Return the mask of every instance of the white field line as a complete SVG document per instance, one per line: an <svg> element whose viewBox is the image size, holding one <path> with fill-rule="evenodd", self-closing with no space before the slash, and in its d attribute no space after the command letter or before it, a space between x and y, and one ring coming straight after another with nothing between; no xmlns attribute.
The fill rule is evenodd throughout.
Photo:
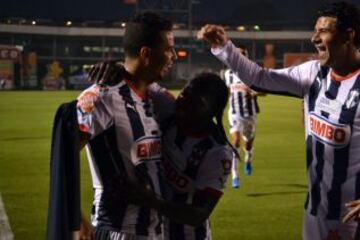
<svg viewBox="0 0 360 240"><path fill-rule="evenodd" d="M14 238L13 234L10 227L7 215L6 214L5 208L0 193L0 240L13 240Z"/></svg>

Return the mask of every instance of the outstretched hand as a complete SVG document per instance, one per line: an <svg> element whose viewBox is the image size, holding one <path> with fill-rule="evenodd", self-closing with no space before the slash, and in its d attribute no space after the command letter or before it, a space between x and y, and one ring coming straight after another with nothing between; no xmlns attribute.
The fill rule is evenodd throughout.
<svg viewBox="0 0 360 240"><path fill-rule="evenodd" d="M351 220L360 221L360 199L350 202L346 203L345 205L350 211L342 218L343 223L349 222Z"/></svg>
<svg viewBox="0 0 360 240"><path fill-rule="evenodd" d="M227 43L228 39L228 38L225 31L223 27L219 25L213 25L207 24L200 29L197 34L197 39L206 41L210 44L212 48L222 47L223 46Z"/></svg>
<svg viewBox="0 0 360 240"><path fill-rule="evenodd" d="M93 65L89 72L88 77L88 81L94 82L95 83L104 84L110 86L114 85L118 83L122 80L123 67L121 62L116 60L109 60L111 61L106 61L97 63Z"/></svg>

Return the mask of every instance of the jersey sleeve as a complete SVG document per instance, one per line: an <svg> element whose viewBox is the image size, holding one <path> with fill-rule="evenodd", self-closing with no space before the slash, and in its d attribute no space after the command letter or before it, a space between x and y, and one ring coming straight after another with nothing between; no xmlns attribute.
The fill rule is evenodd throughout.
<svg viewBox="0 0 360 240"><path fill-rule="evenodd" d="M258 91L268 93L275 93L283 95L288 95L302 97L306 94L315 78L317 73L320 68L318 61L309 61L301 65L280 69L268 69L261 67L255 63L243 56L231 41L229 41L224 47L211 49L212 53L221 61L234 71L235 73L245 84Z"/></svg>
<svg viewBox="0 0 360 240"><path fill-rule="evenodd" d="M77 115L79 126L80 131L90 134L92 138L100 133L105 130L113 124L113 117L111 105L111 101L110 94L107 93L107 88L97 85L93 85L81 93L78 98L77 109Z"/></svg>
<svg viewBox="0 0 360 240"><path fill-rule="evenodd" d="M232 152L227 147L224 146L211 150L205 155L205 159L202 162L197 175L196 182L196 189L201 191L205 191L214 196L215 197L220 198L222 195L226 186L227 178L231 171L232 157Z"/></svg>

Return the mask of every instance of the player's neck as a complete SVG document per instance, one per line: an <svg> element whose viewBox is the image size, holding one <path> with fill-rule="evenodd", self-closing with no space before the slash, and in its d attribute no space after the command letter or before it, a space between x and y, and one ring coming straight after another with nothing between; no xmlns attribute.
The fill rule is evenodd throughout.
<svg viewBox="0 0 360 240"><path fill-rule="evenodd" d="M153 82L147 78L148 75L143 70L136 61L125 61L124 66L125 70L132 76L131 83L132 88L136 90L136 92L143 96L146 96L148 86Z"/></svg>
<svg viewBox="0 0 360 240"><path fill-rule="evenodd" d="M346 77L350 76L359 71L360 67L360 64L354 65L356 64L349 66L341 68L341 67L336 68L332 68L333 74L338 77L341 78L348 78Z"/></svg>
<svg viewBox="0 0 360 240"><path fill-rule="evenodd" d="M338 63L337 65L332 67L333 72L337 75L341 77L344 77L352 74L360 69L360 50L355 50L357 49L353 50L348 54L347 54L345 59L344 57L344 61L338 61Z"/></svg>

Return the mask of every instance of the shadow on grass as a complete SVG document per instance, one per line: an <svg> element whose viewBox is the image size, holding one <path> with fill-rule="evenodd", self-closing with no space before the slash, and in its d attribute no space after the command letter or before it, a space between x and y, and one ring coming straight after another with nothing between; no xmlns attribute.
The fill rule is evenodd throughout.
<svg viewBox="0 0 360 240"><path fill-rule="evenodd" d="M290 183L288 184L271 184L269 185L276 186L280 186L293 187L297 188L306 189L308 188L306 184L294 184Z"/></svg>
<svg viewBox="0 0 360 240"><path fill-rule="evenodd" d="M280 195L284 195L301 194L305 194L308 192L306 191L283 191L281 192L275 192L259 193L250 193L246 194L246 196L251 197L262 197L269 196Z"/></svg>
<svg viewBox="0 0 360 240"><path fill-rule="evenodd" d="M280 195L284 195L301 194L305 194L308 192L303 190L301 191L279 191L275 192L259 193L250 193L246 194L247 196L252 197L260 197L267 196ZM303 189L307 189L307 185L303 184L299 184L290 183L286 184L269 184L272 186L280 186L293 187Z"/></svg>

